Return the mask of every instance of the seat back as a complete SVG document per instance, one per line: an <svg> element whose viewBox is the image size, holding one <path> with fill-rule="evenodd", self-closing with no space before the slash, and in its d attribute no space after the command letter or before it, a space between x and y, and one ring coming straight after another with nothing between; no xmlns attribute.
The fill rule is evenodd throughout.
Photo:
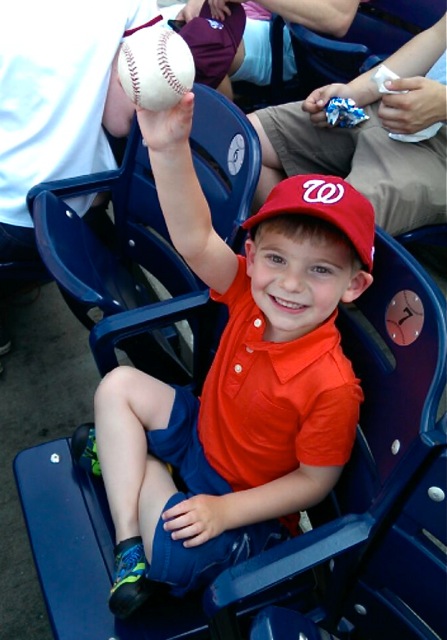
<svg viewBox="0 0 447 640"><path fill-rule="evenodd" d="M360 634L366 634L374 638L403 638L414 640L421 638L447 638L447 618L445 606L447 599L446 535L447 519L446 507L447 483L447 453L445 446L432 455L422 467L415 482L411 483L402 503L401 511L386 530L380 540L365 556L362 567L344 605L344 610Z"/></svg>
<svg viewBox="0 0 447 640"><path fill-rule="evenodd" d="M250 211L251 200L260 170L260 150L258 141L249 122L243 113L222 95L206 86L197 84L193 87L196 97L195 101L193 125L190 140L195 168L202 188L208 201L212 214L214 226L221 237L237 250L235 243L235 235ZM159 206L146 148L142 145L141 136L138 132L133 141L134 145L128 148L132 157L127 160L126 173L128 180L125 208L120 207L117 216L118 223L123 212L125 220L148 225L164 237L168 238L163 216ZM146 205L148 196L151 207ZM172 176L174 188L176 177Z"/></svg>
<svg viewBox="0 0 447 640"><path fill-rule="evenodd" d="M414 32L428 28L441 18L445 11L445 3L441 0L432 0L428 3L417 0L370 0L367 2L361 3L360 8L362 12L369 14L374 14L386 21L409 31Z"/></svg>
<svg viewBox="0 0 447 640"><path fill-rule="evenodd" d="M410 254L382 230L377 228L373 285L352 305L341 307L338 322L341 332L344 351L352 361L363 388L365 399L362 405L356 444L352 456L330 498L310 511L314 524L320 524L329 518L349 513L359 514L370 511L378 523L388 515L415 483L422 467L440 444L440 426L435 424L446 382L446 339L445 300L436 285Z"/></svg>
<svg viewBox="0 0 447 640"><path fill-rule="evenodd" d="M437 286L420 265L399 243L381 230L377 228L375 249L374 284L350 307L341 308L339 325L342 333L344 348L362 382L365 398L361 411L358 451L366 452L374 472L371 484L372 493L365 498L374 510L379 510L382 499L385 504L403 491L437 442L439 428L436 424L437 414L446 382L446 339L445 300ZM348 507L352 510L354 503L350 502ZM394 487L392 495L388 485ZM359 503L359 511L365 507ZM344 490L341 483L338 490Z"/></svg>
<svg viewBox="0 0 447 640"><path fill-rule="evenodd" d="M374 282L352 305L341 306L338 320L344 349L362 383L365 399L362 405L357 438L351 458L334 490L321 504L307 511L311 527L308 532L222 574L211 587L205 601L207 610L220 623L225 614L231 618L231 609L238 602L263 597L265 603L285 604L307 614L339 638L350 629L353 637L390 640L446 637L447 627L445 612L446 580L446 505L447 451L446 374L447 368L446 301L437 286L411 255L394 239L377 228L375 245ZM288 598L295 580L310 568L318 568L319 585L316 604L308 610L301 600ZM265 635L270 640L279 640L283 635ZM260 626L271 634L271 624ZM281 628L288 624L284 619Z"/></svg>
<svg viewBox="0 0 447 640"><path fill-rule="evenodd" d="M288 23L299 74L299 97L304 98L314 89L327 84L339 82L344 83L348 82L364 71L374 66L398 49L417 33L433 25L445 13L445 4L436 0L428 5L420 0L416 2L385 0L372 0L361 4L351 26L345 36L338 39L316 33L296 23Z"/></svg>
<svg viewBox="0 0 447 640"><path fill-rule="evenodd" d="M446 461L446 300L417 262L392 239L378 231L374 273L375 283L356 303L356 311L346 311L340 321L346 353L351 357L365 393L365 400L361 413L358 441L354 454L332 496L335 514L360 513L367 509L374 519L374 534L357 560L353 583L338 603L343 613L360 631L377 638L419 638L421 628L431 629L443 638L447 632L447 620L441 603L446 601ZM336 581L337 565L336 561L331 579ZM362 340L355 339L362 324Z"/></svg>
<svg viewBox="0 0 447 640"><path fill-rule="evenodd" d="M95 323L91 318L93 308L95 316L107 316L150 304L161 296L176 296L204 288L172 246L159 203L147 151L143 144L136 119L129 137L121 168L117 171L36 186L30 194L29 200L35 224L37 244L43 260L61 289L75 314L90 330ZM261 160L259 140L249 121L239 108L212 89L203 85L194 85L196 99L193 124L190 140L195 168L211 210L214 225L218 232L236 251L240 250L243 236L239 227L249 213L251 201L259 174ZM98 191L109 191L114 224L114 237L106 243L65 203L66 198ZM174 189L176 177L171 176Z"/></svg>

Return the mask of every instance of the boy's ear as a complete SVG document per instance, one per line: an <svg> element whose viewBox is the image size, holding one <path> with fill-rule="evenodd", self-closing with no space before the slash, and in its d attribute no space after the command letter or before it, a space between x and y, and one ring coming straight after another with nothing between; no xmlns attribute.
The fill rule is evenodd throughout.
<svg viewBox="0 0 447 640"><path fill-rule="evenodd" d="M256 252L256 246L251 238L247 238L245 242L246 267L247 275L251 277L252 273L252 269L254 261L254 257Z"/></svg>
<svg viewBox="0 0 447 640"><path fill-rule="evenodd" d="M347 303L352 302L356 299L372 284L373 280L373 276L369 273L360 269L353 277L351 281L349 286L341 297L341 301Z"/></svg>

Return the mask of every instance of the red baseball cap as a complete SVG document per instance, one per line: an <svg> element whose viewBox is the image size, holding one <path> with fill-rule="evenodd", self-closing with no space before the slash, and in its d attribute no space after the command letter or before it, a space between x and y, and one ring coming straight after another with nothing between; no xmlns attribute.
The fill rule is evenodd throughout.
<svg viewBox="0 0 447 640"><path fill-rule="evenodd" d="M284 214L299 214L317 217L330 223L342 231L350 240L368 271L372 271L373 261L375 226L373 206L367 198L360 193L350 184L338 177L315 174L305 174L291 177L283 180L274 187L258 212L243 223L243 228L249 229L270 218Z"/></svg>
<svg viewBox="0 0 447 640"><path fill-rule="evenodd" d="M222 81L228 72L242 38L245 27L246 19L245 10L241 4L231 3L226 5L231 11L231 15L226 15L224 22L212 18L207 0L205 0L199 15L185 24L178 33L188 44L193 56L196 69L195 81L216 88Z"/></svg>

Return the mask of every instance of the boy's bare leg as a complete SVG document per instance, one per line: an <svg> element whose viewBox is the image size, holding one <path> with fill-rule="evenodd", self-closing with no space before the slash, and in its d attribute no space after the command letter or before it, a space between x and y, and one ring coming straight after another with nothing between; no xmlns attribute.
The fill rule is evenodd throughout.
<svg viewBox="0 0 447 640"><path fill-rule="evenodd" d="M170 473L165 464L149 455L146 462L146 472L139 498L139 514L140 534L143 540L144 548L146 557L150 565L152 559L152 550L155 531L162 512L167 502L171 496L178 492Z"/></svg>
<svg viewBox="0 0 447 640"><path fill-rule="evenodd" d="M153 467L158 471L158 467L148 463L146 429L167 427L175 395L174 389L158 380L134 368L121 366L114 370L104 378L97 390L95 397L95 423L98 453L109 505L116 532L116 542L140 535L139 518L139 504L140 492L147 473ZM157 498L154 508L159 514L167 500L176 490L171 479L171 487L162 482L163 491L159 488L160 496L154 491ZM154 480L158 483L158 472Z"/></svg>

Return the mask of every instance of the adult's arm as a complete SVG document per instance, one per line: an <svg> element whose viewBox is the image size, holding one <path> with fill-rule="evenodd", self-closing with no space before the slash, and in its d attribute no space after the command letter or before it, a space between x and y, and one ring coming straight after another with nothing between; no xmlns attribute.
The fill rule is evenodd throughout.
<svg viewBox="0 0 447 640"><path fill-rule="evenodd" d="M105 104L102 123L110 134L118 138L124 137L129 133L130 127L135 111L135 106L124 91L119 81L117 66L118 56L118 51L113 61L108 91Z"/></svg>
<svg viewBox="0 0 447 640"><path fill-rule="evenodd" d="M408 111L407 123L401 127L391 124L388 117L390 113L385 113L384 126L396 132L407 132L421 130L421 119L425 126L445 118L446 93L445 86L424 77L433 64L444 54L446 47L446 16L444 15L434 26L419 34L413 38L385 61L386 66L403 78L386 85L389 89L399 91L405 90L410 93L397 96L380 94L377 85L372 79L378 67L376 67L359 76L347 84L332 84L321 87L313 91L302 103L303 110L309 113L312 121L316 126L327 127L324 107L333 96L353 99L360 108L382 99L381 111L379 115L383 116L383 106L401 109L400 120L403 109ZM421 118L416 115L423 109L425 113Z"/></svg>
<svg viewBox="0 0 447 640"><path fill-rule="evenodd" d="M273 13L281 15L285 20L300 24L309 29L331 35L337 37L342 37L345 35L352 23L358 8L359 0L255 0L261 5Z"/></svg>
<svg viewBox="0 0 447 640"><path fill-rule="evenodd" d="M425 76L433 64L446 52L446 14L435 25L414 37L385 61L386 66L403 78L409 78L417 76ZM351 94L359 106L364 106L376 101L381 97L375 83L370 80L378 67L376 67L348 83Z"/></svg>

